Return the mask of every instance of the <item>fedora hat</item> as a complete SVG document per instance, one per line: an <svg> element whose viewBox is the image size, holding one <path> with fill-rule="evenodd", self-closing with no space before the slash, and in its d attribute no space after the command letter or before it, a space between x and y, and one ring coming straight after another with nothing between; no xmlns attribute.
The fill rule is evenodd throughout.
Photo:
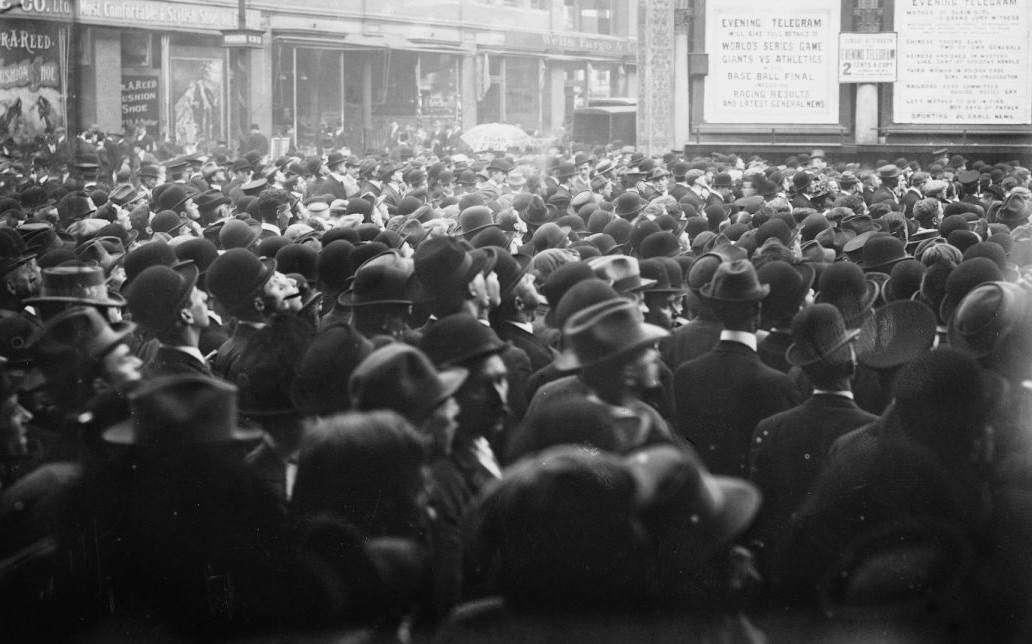
<svg viewBox="0 0 1032 644"><path fill-rule="evenodd" d="M413 257L415 273L423 290L429 295L434 296L448 293L469 283L485 267L483 262L475 260L464 245L454 238L441 236L428 239L419 245Z"/></svg>
<svg viewBox="0 0 1032 644"><path fill-rule="evenodd" d="M58 266L43 270L41 287L39 295L25 300L28 304L53 302L64 303L74 303L97 306L111 306L122 307L126 306L126 300L121 294L108 291L104 270L98 266Z"/></svg>
<svg viewBox="0 0 1032 644"><path fill-rule="evenodd" d="M639 512L650 535L658 536L661 560L672 575L678 576L710 560L711 556L747 528L760 508L761 494L755 485L743 479L712 475L693 452L666 445L655 445L636 451L625 458L625 463L635 480Z"/></svg>
<svg viewBox="0 0 1032 644"><path fill-rule="evenodd" d="M494 269L499 281L500 293L503 299L513 292L516 287L532 267L532 258L526 255L518 254L514 256L500 248L496 254Z"/></svg>
<svg viewBox="0 0 1032 644"><path fill-rule="evenodd" d="M555 220L558 216L558 209L554 206L550 204L546 204L542 198L538 195L532 195L523 208L515 208L520 218L530 226L539 226L545 223Z"/></svg>
<svg viewBox="0 0 1032 644"><path fill-rule="evenodd" d="M624 298L616 298L590 305L569 317L563 328L563 349L556 359L555 364L558 369L565 371L582 368L654 343L670 334L659 326L644 323L641 311L637 304Z"/></svg>
<svg viewBox="0 0 1032 644"><path fill-rule="evenodd" d="M594 257L588 260L588 264L599 278L610 283L615 290L620 293L627 293L641 291L654 285L656 281L649 279L643 279L640 274L640 270L637 258L621 255L605 255L598 257Z"/></svg>
<svg viewBox="0 0 1032 644"><path fill-rule="evenodd" d="M864 318L873 305L879 294L878 284L866 278L860 267L850 262L837 262L824 267L819 280L816 302L833 304L842 314L848 328L859 328Z"/></svg>
<svg viewBox="0 0 1032 644"><path fill-rule="evenodd" d="M933 347L936 337L936 315L926 304L910 300L900 300L891 302L876 309L871 317L867 318L861 328L857 344L857 357L859 362L872 369L887 370L906 364Z"/></svg>
<svg viewBox="0 0 1032 644"><path fill-rule="evenodd" d="M144 383L129 396L131 418L113 426L103 433L104 441L116 444L129 444L150 448L164 448L240 441L259 440L263 433L258 430L245 430L237 427L237 387L216 378L198 375L172 375L157 378Z"/></svg>
<svg viewBox="0 0 1032 644"><path fill-rule="evenodd" d="M419 347L433 362L440 369L461 366L488 356L502 353L509 345L501 341L491 328L481 323L471 315L464 313L456 313L432 322L424 331Z"/></svg>
<svg viewBox="0 0 1032 644"><path fill-rule="evenodd" d="M1032 211L1027 200L1016 194L1011 194L1002 204L996 212L996 220L1007 225L1016 225L1026 223Z"/></svg>
<svg viewBox="0 0 1032 644"><path fill-rule="evenodd" d="M94 307L82 306L65 310L47 321L30 340L30 347L44 347L54 344L74 347L84 350L92 359L99 359L117 344L124 342L136 330L136 325L131 322L108 323Z"/></svg>
<svg viewBox="0 0 1032 644"><path fill-rule="evenodd" d="M397 412L415 424L421 424L432 411L460 388L468 374L468 370L461 368L452 368L438 372L423 351L405 343L397 342L388 344L372 352L359 363L349 379L348 390L353 409L360 411L389 409Z"/></svg>
<svg viewBox="0 0 1032 644"><path fill-rule="evenodd" d="M25 242L20 235L12 229L2 229L8 231L0 235L0 275L5 275L21 265L36 258L35 254L28 249Z"/></svg>
<svg viewBox="0 0 1032 644"><path fill-rule="evenodd" d="M412 260L405 258L396 250L388 250L366 261L357 269L349 289L339 296L337 302L344 307L358 307L376 304L399 304L404 305L412 303L411 288L411 280L414 270Z"/></svg>
<svg viewBox="0 0 1032 644"><path fill-rule="evenodd" d="M556 311L562 297L573 287L582 281L594 278L594 272L584 261L576 261L563 264L550 273L539 289L548 304L548 310L545 315L545 322L549 327L556 328Z"/></svg>
<svg viewBox="0 0 1032 644"><path fill-rule="evenodd" d="M896 263L911 258L906 252L904 242L893 236L886 234L878 234L870 237L862 247L862 259L860 264L865 272L877 272L888 273Z"/></svg>
<svg viewBox="0 0 1032 644"><path fill-rule="evenodd" d="M818 303L805 308L795 315L792 321L792 343L786 351L786 359L791 365L802 367L820 362L839 363L849 361L850 352L840 351L858 336L860 331L856 329L848 330L841 313L837 308L829 304Z"/></svg>
<svg viewBox="0 0 1032 644"><path fill-rule="evenodd" d="M950 321L948 335L952 347L976 358L982 358L1014 347L1013 334L1020 331L1028 335L1032 324L1032 294L1027 287L1004 281L994 281L979 285L967 294L956 309Z"/></svg>
<svg viewBox="0 0 1032 644"><path fill-rule="evenodd" d="M761 284L759 280L755 269L749 261L744 259L736 259L731 261L723 262L718 266L710 282L702 287L700 293L705 299L726 302L757 302L767 297L771 290L769 285Z"/></svg>

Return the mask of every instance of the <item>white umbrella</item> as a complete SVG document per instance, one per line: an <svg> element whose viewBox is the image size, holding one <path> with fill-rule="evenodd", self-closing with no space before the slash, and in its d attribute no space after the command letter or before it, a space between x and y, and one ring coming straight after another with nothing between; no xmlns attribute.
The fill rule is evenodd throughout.
<svg viewBox="0 0 1032 644"><path fill-rule="evenodd" d="M504 151L510 148L523 148L531 144L531 137L517 126L501 123L488 123L478 125L470 129L461 135L461 139L475 152L492 151Z"/></svg>

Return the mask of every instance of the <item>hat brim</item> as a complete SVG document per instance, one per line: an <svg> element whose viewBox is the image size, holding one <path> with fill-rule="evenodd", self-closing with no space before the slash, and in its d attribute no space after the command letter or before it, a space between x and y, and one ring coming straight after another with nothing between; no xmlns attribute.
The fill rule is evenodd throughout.
<svg viewBox="0 0 1032 644"><path fill-rule="evenodd" d="M765 299L770 293L770 286L766 284L762 284L748 293L744 293L735 297L721 296L712 295L712 283L703 286L700 290L700 295L707 300L722 302L756 302Z"/></svg>
<svg viewBox="0 0 1032 644"><path fill-rule="evenodd" d="M553 364L558 371L566 372L584 368L627 354L647 345L652 344L671 335L668 331L659 326L644 322L639 324L639 336L630 340L627 345L606 355L589 358L580 356L570 347L564 348L556 357Z"/></svg>
<svg viewBox="0 0 1032 644"><path fill-rule="evenodd" d="M413 305L413 300L409 299L394 299L390 298L384 299L377 299L365 301L357 301L353 292L349 290L341 294L337 299L337 304L346 308L357 308L365 306L381 304Z"/></svg>
<svg viewBox="0 0 1032 644"><path fill-rule="evenodd" d="M820 355L810 355L803 351L796 343L792 343L785 352L785 357L789 364L799 367L803 367L821 362L857 338L860 333L860 329L846 329L846 333L838 339Z"/></svg>
<svg viewBox="0 0 1032 644"><path fill-rule="evenodd" d="M127 301L121 293L115 292L109 292L107 299L99 298L84 298L65 296L38 296L30 298L26 298L25 303L30 304L54 302L52 303L73 303L96 306L106 306L123 308L127 306Z"/></svg>
<svg viewBox="0 0 1032 644"><path fill-rule="evenodd" d="M136 438L135 424L131 418L111 426L103 432L102 437L105 442L117 445L134 445L139 444ZM224 439L209 441L213 443L236 442L249 442L261 439L264 435L264 431L253 429L245 429L238 427L232 427ZM257 415L253 413L249 415Z"/></svg>

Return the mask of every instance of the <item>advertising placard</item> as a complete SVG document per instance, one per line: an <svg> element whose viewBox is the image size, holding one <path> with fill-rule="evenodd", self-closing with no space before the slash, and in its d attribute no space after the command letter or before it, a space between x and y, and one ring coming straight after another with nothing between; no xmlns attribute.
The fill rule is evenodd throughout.
<svg viewBox="0 0 1032 644"><path fill-rule="evenodd" d="M145 125L151 133L157 131L159 116L159 78L151 75L129 74L123 73L122 77L121 92L122 101L121 105L123 125L126 132L132 133L136 125Z"/></svg>
<svg viewBox="0 0 1032 644"><path fill-rule="evenodd" d="M838 122L837 44L840 27L840 3L823 0L788 0L779 3L759 4L752 0L724 0L708 4L706 15L706 39L710 73L705 80L705 119L707 123L792 123L809 124Z"/></svg>
<svg viewBox="0 0 1032 644"><path fill-rule="evenodd" d="M0 31L0 141L12 140L17 147L31 145L54 132L56 127L65 125L64 88L61 49L67 46L67 29L56 22L19 20L6 23Z"/></svg>
<svg viewBox="0 0 1032 644"><path fill-rule="evenodd" d="M895 28L899 35L899 75L893 91L893 120L898 123L925 124L1032 124L1032 95L1030 91L1030 0L956 0L932 2L928 0L898 0L895 5Z"/></svg>
<svg viewBox="0 0 1032 644"><path fill-rule="evenodd" d="M890 83L896 81L897 67L897 37L895 33L840 33L839 38L839 83Z"/></svg>

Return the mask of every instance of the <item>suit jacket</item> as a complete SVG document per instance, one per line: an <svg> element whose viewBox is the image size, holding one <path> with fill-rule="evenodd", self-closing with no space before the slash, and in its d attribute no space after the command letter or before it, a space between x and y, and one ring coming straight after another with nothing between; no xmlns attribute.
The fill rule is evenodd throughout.
<svg viewBox="0 0 1032 644"><path fill-rule="evenodd" d="M554 356L553 351L538 337L511 323L503 321L496 328L497 334L501 340L509 342L514 346L524 351L530 359L531 373L537 372L552 363Z"/></svg>
<svg viewBox="0 0 1032 644"><path fill-rule="evenodd" d="M720 333L723 329L723 325L720 321L697 318L682 326L674 329L670 337L663 339L660 343L660 353L665 364L672 370L676 370L681 364L698 357L714 348L720 342Z"/></svg>
<svg viewBox="0 0 1032 644"><path fill-rule="evenodd" d="M149 363L144 367L144 374L146 378L168 375L198 375L213 376L212 370L206 362L200 361L188 353L166 345L160 345Z"/></svg>
<svg viewBox="0 0 1032 644"><path fill-rule="evenodd" d="M763 364L755 351L740 342L722 341L714 349L699 357L683 364L675 370L674 381L678 433L694 443L703 461L713 474L743 477L748 474L748 458L752 434L760 420L798 404L799 400L794 384L787 376Z"/></svg>
<svg viewBox="0 0 1032 644"><path fill-rule="evenodd" d="M213 360L213 371L219 376L231 381L235 379L235 368L234 364L244 352L247 340L257 332L258 328L249 324L237 323L233 333L219 348Z"/></svg>
<svg viewBox="0 0 1032 644"><path fill-rule="evenodd" d="M763 492L763 503L754 525L754 533L763 542L774 539L787 528L792 513L806 498L823 465L831 444L844 434L877 420L877 416L864 411L851 400L842 396L830 394L815 394L800 405L762 420L757 426L752 439L750 459L750 476Z"/></svg>
<svg viewBox="0 0 1032 644"><path fill-rule="evenodd" d="M899 199L893 191L884 186L880 186L872 193L871 198L870 205L885 202L891 204L893 207L893 211L898 210L899 204Z"/></svg>

